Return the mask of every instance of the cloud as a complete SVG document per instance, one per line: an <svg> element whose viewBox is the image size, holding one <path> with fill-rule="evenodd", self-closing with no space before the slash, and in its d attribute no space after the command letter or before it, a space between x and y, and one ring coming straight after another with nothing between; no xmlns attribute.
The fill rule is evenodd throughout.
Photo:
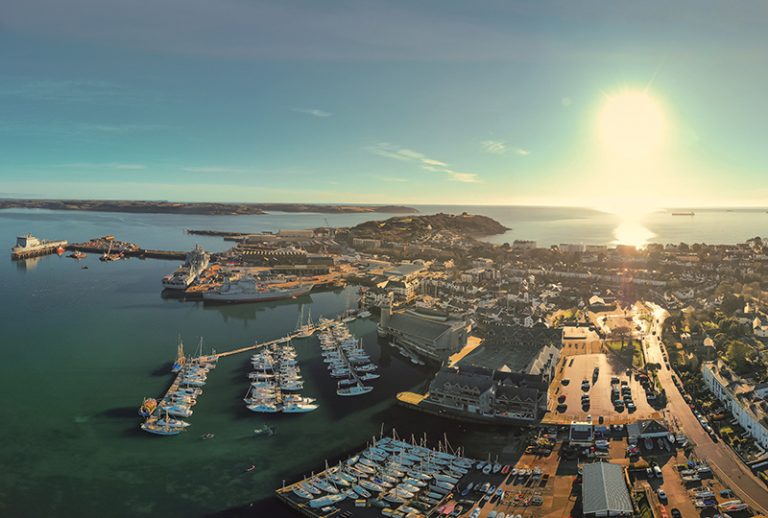
<svg viewBox="0 0 768 518"><path fill-rule="evenodd" d="M409 182L409 180L405 178L388 176L374 175L373 177L379 180L386 182L391 182L404 183Z"/></svg>
<svg viewBox="0 0 768 518"><path fill-rule="evenodd" d="M507 148L506 144L502 141L496 140L486 140L481 143L484 150L489 153L496 154L503 154L507 152Z"/></svg>
<svg viewBox="0 0 768 518"><path fill-rule="evenodd" d="M216 165L211 165L207 166L197 166L183 167L182 171L195 173L212 174L225 174L242 173L247 171L245 169L226 166Z"/></svg>
<svg viewBox="0 0 768 518"><path fill-rule="evenodd" d="M321 118L328 117L332 115L332 113L322 110L314 108L293 108L293 111L298 113L307 114L312 116Z"/></svg>
<svg viewBox="0 0 768 518"><path fill-rule="evenodd" d="M147 168L144 164L132 163L124 163L114 162L102 163L81 162L75 163L63 164L61 167L77 169L103 169L126 170L143 170Z"/></svg>
<svg viewBox="0 0 768 518"><path fill-rule="evenodd" d="M433 172L445 174L455 181L466 183L476 183L480 181L475 173L460 172L450 168L448 163L431 158L420 152L407 148L403 148L384 142L382 142L365 148L369 152L376 155L388 158L417 164L423 169Z"/></svg>
<svg viewBox="0 0 768 518"><path fill-rule="evenodd" d="M506 142L499 140L486 140L481 143L484 150L489 153L499 155L507 153L510 150L519 156L524 157L530 155L530 151L528 149L520 147L510 147Z"/></svg>

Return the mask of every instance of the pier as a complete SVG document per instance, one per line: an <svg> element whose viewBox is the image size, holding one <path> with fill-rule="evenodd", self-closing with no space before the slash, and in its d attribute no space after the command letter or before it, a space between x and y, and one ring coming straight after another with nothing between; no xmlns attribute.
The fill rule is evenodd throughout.
<svg viewBox="0 0 768 518"><path fill-rule="evenodd" d="M287 342L292 339L305 338L341 322L341 318L333 320L327 320L315 325L308 334L304 329L299 337L299 331L295 331L287 336L267 341L258 342L231 350L222 352L213 352L208 355L203 355L202 352L197 356L191 358L185 363L183 368L176 374L171 384L157 401L170 400L173 394L177 392L181 387L186 369L191 365L206 365L215 364L219 359L265 348L273 345ZM162 412L158 403L145 417L148 422L157 419Z"/></svg>

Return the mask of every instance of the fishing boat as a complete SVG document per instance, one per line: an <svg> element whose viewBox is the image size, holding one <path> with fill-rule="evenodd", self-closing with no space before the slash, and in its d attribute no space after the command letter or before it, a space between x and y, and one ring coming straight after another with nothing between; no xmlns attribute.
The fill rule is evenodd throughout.
<svg viewBox="0 0 768 518"><path fill-rule="evenodd" d="M157 407L157 400L153 398L145 398L139 410L139 415L142 417L147 417L152 414Z"/></svg>
<svg viewBox="0 0 768 518"><path fill-rule="evenodd" d="M87 255L85 252L79 251L74 251L67 256L69 257L78 260L84 259Z"/></svg>
<svg viewBox="0 0 768 518"><path fill-rule="evenodd" d="M292 490L293 493L300 497L309 500L313 499L313 495L298 485L296 485Z"/></svg>
<svg viewBox="0 0 768 518"><path fill-rule="evenodd" d="M260 413L275 413L279 412L279 408L274 404L264 402L266 403L262 403L247 405L247 409L253 412Z"/></svg>
<svg viewBox="0 0 768 518"><path fill-rule="evenodd" d="M191 425L185 421L178 419L173 418L167 414L157 419L157 424L161 426L167 426L179 428L185 428Z"/></svg>

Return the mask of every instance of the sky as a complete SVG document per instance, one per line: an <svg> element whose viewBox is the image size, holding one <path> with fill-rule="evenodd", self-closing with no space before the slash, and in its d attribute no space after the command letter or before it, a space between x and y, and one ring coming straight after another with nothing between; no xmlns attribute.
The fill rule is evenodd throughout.
<svg viewBox="0 0 768 518"><path fill-rule="evenodd" d="M768 115L768 2L659 1L578 1L359 1L137 0L27 0L4 3L0 20L0 197L25 197L176 200L185 201L550 205L589 206L653 204L660 206L768 206L768 155L765 144ZM649 156L614 157L599 135L617 128L598 127L608 99L625 91L648 94L664 117L663 144Z"/></svg>

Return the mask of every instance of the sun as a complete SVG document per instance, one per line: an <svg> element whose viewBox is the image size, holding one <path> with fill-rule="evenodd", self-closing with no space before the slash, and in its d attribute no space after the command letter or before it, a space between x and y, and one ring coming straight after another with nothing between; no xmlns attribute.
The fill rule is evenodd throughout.
<svg viewBox="0 0 768 518"><path fill-rule="evenodd" d="M645 91L638 91L626 90L608 96L599 112L597 119L597 130L598 138L605 151L618 158L631 159L638 159L649 158L657 154L665 144L667 131L667 125L664 111L660 103Z"/></svg>

